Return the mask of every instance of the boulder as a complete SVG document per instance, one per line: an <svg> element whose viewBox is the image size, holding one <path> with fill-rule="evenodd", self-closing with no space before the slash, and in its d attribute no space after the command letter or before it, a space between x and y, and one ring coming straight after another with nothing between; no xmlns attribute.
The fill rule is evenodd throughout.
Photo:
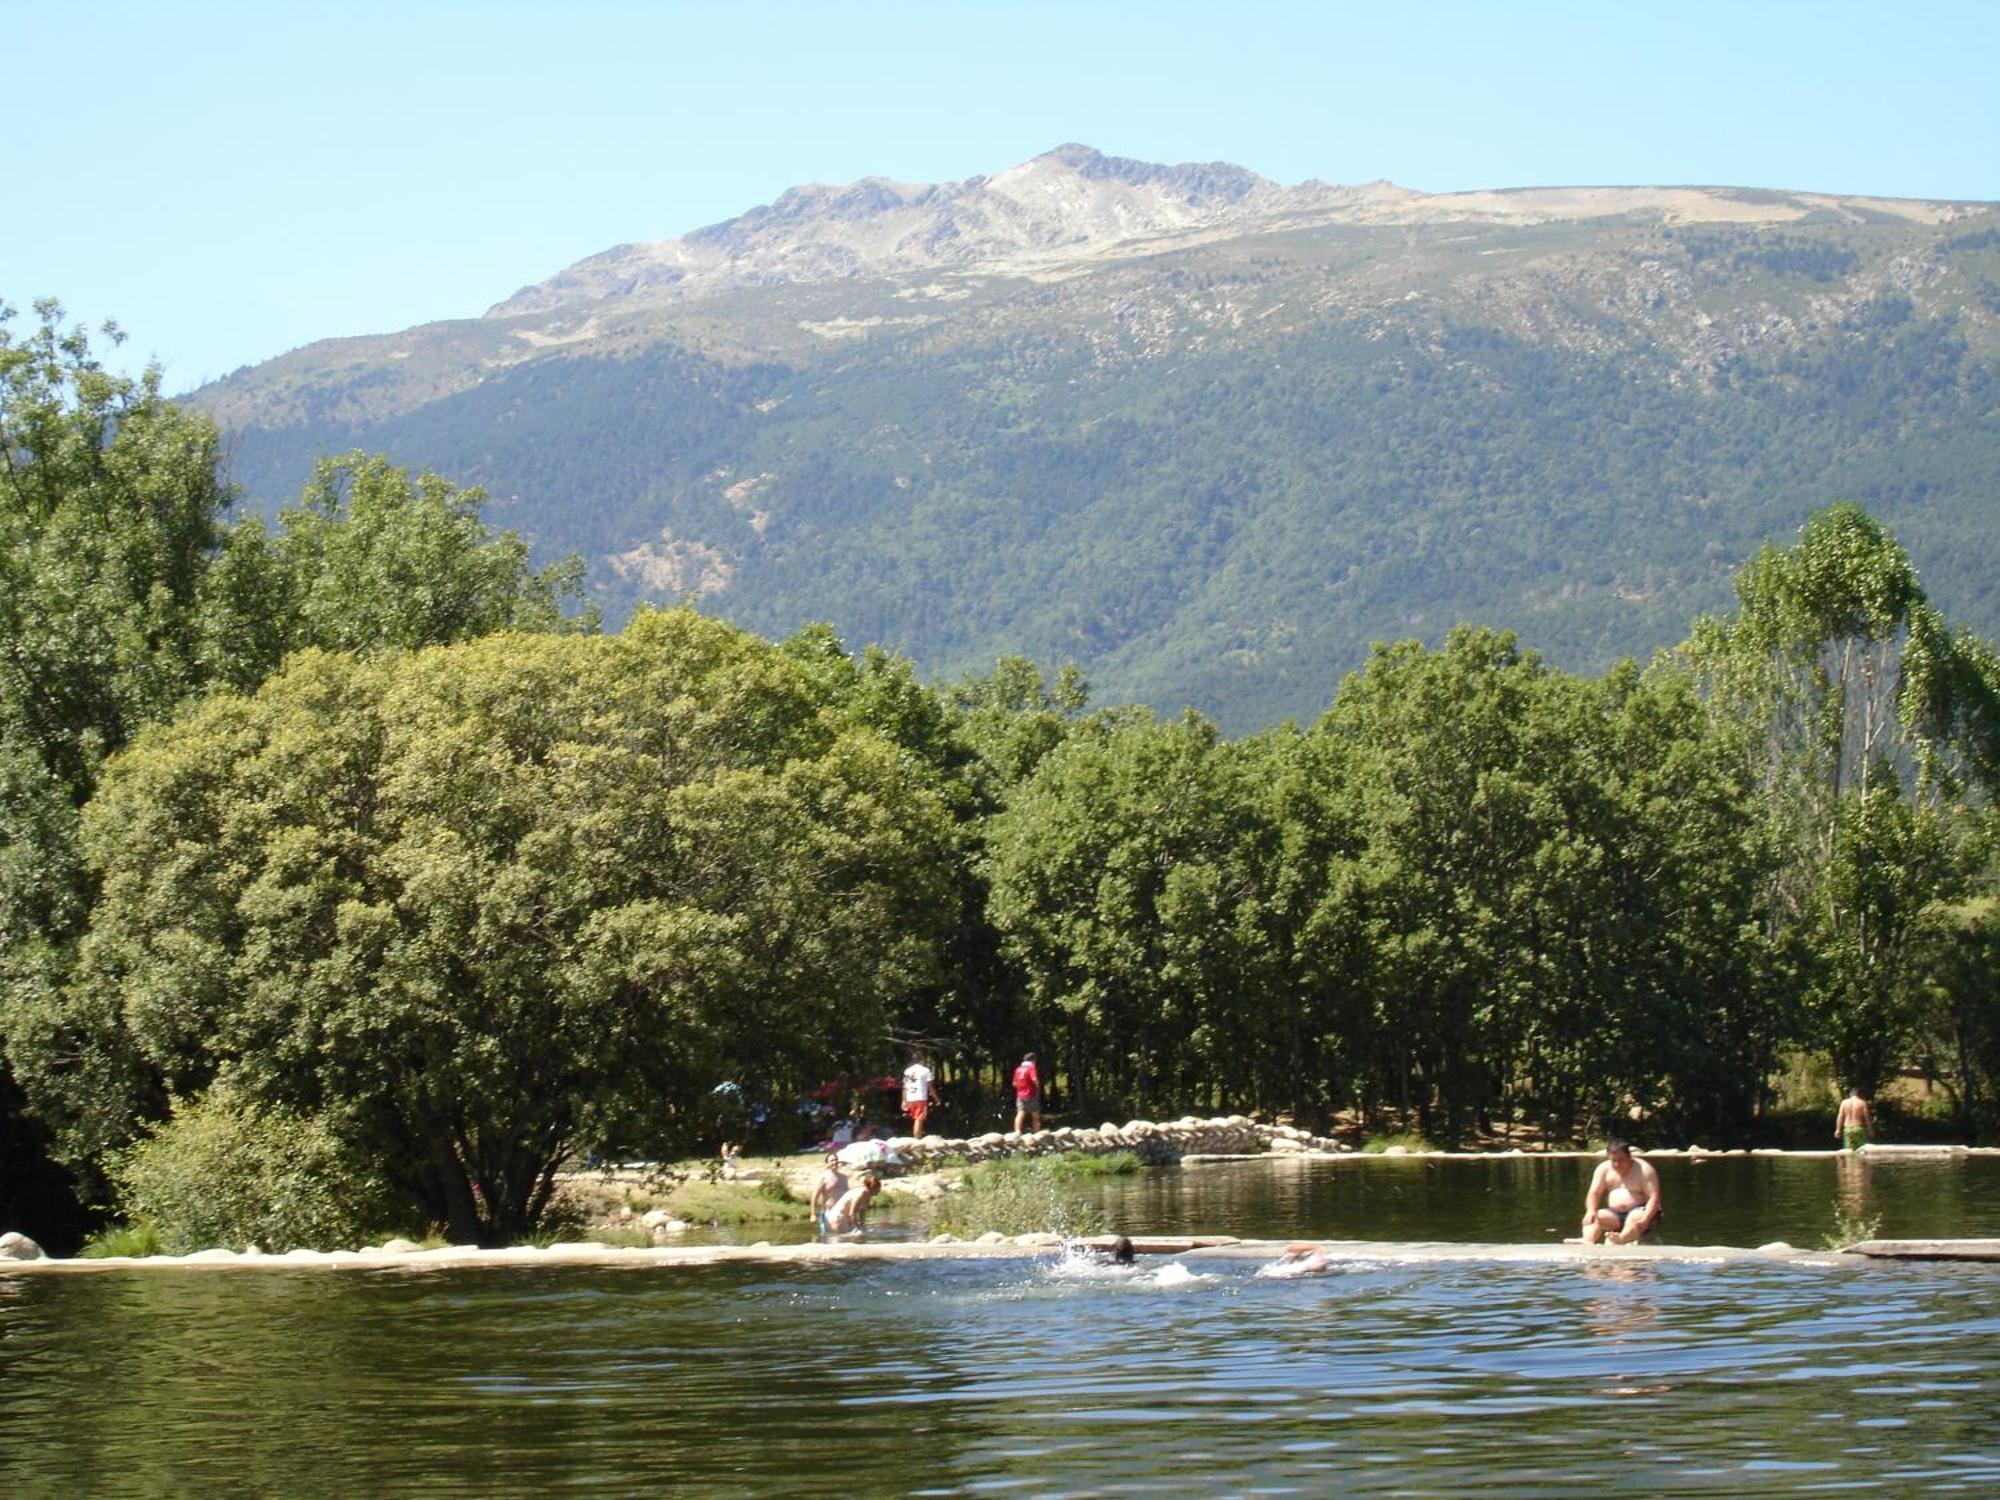
<svg viewBox="0 0 2000 1500"><path fill-rule="evenodd" d="M8 1232L0 1236L0 1259L23 1261L31 1261L46 1258L39 1244L20 1232Z"/></svg>
<svg viewBox="0 0 2000 1500"><path fill-rule="evenodd" d="M989 1230L979 1235L974 1242L981 1244L999 1244L1005 1242L1007 1237L998 1230Z"/></svg>
<svg viewBox="0 0 2000 1500"><path fill-rule="evenodd" d="M405 1254L417 1251L422 1247L406 1238L397 1237L389 1240L379 1247L380 1253L387 1254Z"/></svg>

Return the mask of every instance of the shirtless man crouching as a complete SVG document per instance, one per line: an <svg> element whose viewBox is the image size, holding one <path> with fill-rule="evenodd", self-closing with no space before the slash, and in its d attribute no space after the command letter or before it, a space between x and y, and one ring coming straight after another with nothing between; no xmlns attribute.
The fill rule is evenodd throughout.
<svg viewBox="0 0 2000 1500"><path fill-rule="evenodd" d="M863 1173L860 1184L849 1189L829 1210L825 1229L829 1236L859 1235L865 1231L867 1213L870 1205L881 1190L881 1180L873 1171Z"/></svg>
<svg viewBox="0 0 2000 1500"><path fill-rule="evenodd" d="M1605 1160L1596 1167L1588 1190L1582 1224L1582 1238L1585 1245L1608 1241L1615 1244L1659 1243L1658 1226L1661 1214L1661 1198L1658 1174L1651 1164L1633 1156L1628 1143L1614 1138L1607 1143Z"/></svg>

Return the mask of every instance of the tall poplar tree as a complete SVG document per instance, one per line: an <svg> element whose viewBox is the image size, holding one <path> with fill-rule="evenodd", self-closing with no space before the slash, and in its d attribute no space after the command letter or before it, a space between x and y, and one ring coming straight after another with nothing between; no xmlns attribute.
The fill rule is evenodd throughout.
<svg viewBox="0 0 2000 1500"><path fill-rule="evenodd" d="M1899 1062L1922 996L1911 962L1922 923L1963 895L1977 859L1978 808L2000 784L2000 663L1989 644L1949 626L1925 594L1907 554L1882 525L1858 505L1842 502L1809 516L1793 547L1766 546L1737 578L1738 610L1731 618L1699 621L1683 656L1701 675L1720 718L1735 729L1786 856L1771 881L1771 908L1779 936L1792 939L1803 967L1808 1034L1825 1048L1845 1082L1873 1091Z"/></svg>

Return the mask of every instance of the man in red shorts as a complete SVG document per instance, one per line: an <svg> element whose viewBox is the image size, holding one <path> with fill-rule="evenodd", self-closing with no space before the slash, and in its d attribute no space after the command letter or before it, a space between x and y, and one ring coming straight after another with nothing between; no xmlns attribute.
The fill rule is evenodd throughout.
<svg viewBox="0 0 2000 1500"><path fill-rule="evenodd" d="M930 1110L938 1101L933 1074L920 1058L912 1061L903 1073L903 1111L911 1120L911 1135L920 1140L924 1135L926 1118Z"/></svg>

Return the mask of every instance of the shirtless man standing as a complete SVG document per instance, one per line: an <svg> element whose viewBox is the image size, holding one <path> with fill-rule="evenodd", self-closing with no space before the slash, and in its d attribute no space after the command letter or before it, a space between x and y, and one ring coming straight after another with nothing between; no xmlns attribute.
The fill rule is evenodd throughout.
<svg viewBox="0 0 2000 1500"><path fill-rule="evenodd" d="M1872 1136L1872 1116L1869 1105L1861 1095L1858 1086L1851 1085L1847 1096L1840 1102L1834 1128L1835 1139L1848 1151L1855 1151L1868 1143Z"/></svg>
<svg viewBox="0 0 2000 1500"><path fill-rule="evenodd" d="M826 1156L824 1169L814 1184L810 1199L810 1208L819 1232L824 1235L831 1232L829 1227L833 1208L848 1191L848 1181L841 1170L838 1154L829 1152Z"/></svg>
<svg viewBox="0 0 2000 1500"><path fill-rule="evenodd" d="M1657 1228L1661 1213L1660 1185L1656 1170L1648 1162L1634 1157L1627 1143L1616 1138L1607 1142L1606 1159L1596 1167L1588 1190L1582 1225L1583 1243L1594 1244L1607 1240L1616 1244L1658 1243Z"/></svg>

